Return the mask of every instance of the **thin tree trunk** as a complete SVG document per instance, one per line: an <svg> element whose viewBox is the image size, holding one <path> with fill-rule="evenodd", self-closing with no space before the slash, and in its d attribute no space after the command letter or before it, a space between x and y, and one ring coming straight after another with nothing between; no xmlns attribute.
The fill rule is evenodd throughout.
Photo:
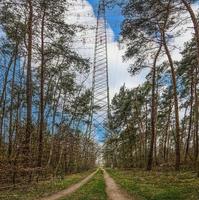
<svg viewBox="0 0 199 200"><path fill-rule="evenodd" d="M40 80L40 114L39 136L39 140L38 157L38 167L41 167L42 165L43 147L43 137L44 119L44 67L45 63L44 52L44 39L45 17L45 11L44 9L43 13L41 25L41 63Z"/></svg>
<svg viewBox="0 0 199 200"><path fill-rule="evenodd" d="M164 144L163 151L164 153L163 154L164 162L166 162L166 154L168 146L168 133L171 120L171 115L173 104L172 106L172 101L170 101L169 108L168 118L167 121L165 133Z"/></svg>
<svg viewBox="0 0 199 200"><path fill-rule="evenodd" d="M4 82L2 88L2 92L0 100L0 109L2 106L2 104L6 90L7 84L8 82L8 78L11 66L12 66L14 57L15 57L16 51L16 47L13 51L9 61L7 69L5 73L5 75Z"/></svg>
<svg viewBox="0 0 199 200"><path fill-rule="evenodd" d="M0 110L1 108L0 117L0 152L2 148L3 138L3 129L4 117L5 113L6 97L6 89L8 81L8 78L10 70L11 67L13 62L13 58L14 58L16 49L14 49L10 58L7 69L5 73L4 82L2 87L2 91L0 99Z"/></svg>
<svg viewBox="0 0 199 200"><path fill-rule="evenodd" d="M176 131L175 140L176 145L175 146L176 155L175 168L177 172L180 168L180 132L179 115L179 109L178 100L177 87L176 78L176 74L173 61L166 41L165 30L162 30L161 33L163 45L165 49L166 54L168 59L171 70L172 79L173 89L174 102L175 112L175 127Z"/></svg>
<svg viewBox="0 0 199 200"><path fill-rule="evenodd" d="M197 69L199 69L199 27L198 18L196 14L194 12L189 1L185 0L181 0L184 5L189 13L193 24L194 26L195 36L197 48L197 62L198 64ZM198 157L199 143L199 136L198 129L199 111L199 104L197 92L195 97L196 99L195 101L196 111L195 110L196 114L195 115L197 122L195 129L196 127L196 133L195 131L196 137L196 148L197 150L195 152L195 165L197 162ZM199 164L198 166L198 178L199 176ZM196 73L196 80L198 80L198 76Z"/></svg>
<svg viewBox="0 0 199 200"><path fill-rule="evenodd" d="M155 120L155 130L154 145L154 159L156 167L158 165L157 150L157 127L156 123L157 125L158 115L158 78L156 78L156 89L155 100L156 104L155 109L156 107L155 114L156 114L155 117L156 117Z"/></svg>
<svg viewBox="0 0 199 200"><path fill-rule="evenodd" d="M47 164L47 167L49 167L52 159L54 144L54 130L56 117L57 109L59 101L61 94L61 90L59 90L58 98L57 99L56 103L54 103L53 108L53 113L52 128L52 138L50 150L49 156Z"/></svg>
<svg viewBox="0 0 199 200"><path fill-rule="evenodd" d="M196 67L196 70L194 74L194 86L195 102L195 109L194 107L195 111L195 140L196 138L195 143L195 154L194 152L195 156L194 154L195 168L197 165L198 158L199 148L199 134L198 136L199 132L198 134L199 124L198 126L199 118L199 111L198 104L199 106L198 99L198 93L197 88L198 82L197 78L198 74L198 70Z"/></svg>
<svg viewBox="0 0 199 200"><path fill-rule="evenodd" d="M28 53L27 64L26 85L26 92L27 108L26 131L24 149L24 153L23 151L24 157L24 161L25 163L30 162L26 159L29 159L30 145L30 141L32 129L32 35L33 35L32 31L33 15L33 11L32 0L27 0L29 12L28 21L28 45L27 49Z"/></svg>
<svg viewBox="0 0 199 200"><path fill-rule="evenodd" d="M190 93L191 91L190 104L190 108L189 119L188 134L186 142L185 155L184 162L186 163L189 150L190 139L191 135L192 125L192 120L193 114L192 116L193 112L193 100L194 96L193 98L194 93L193 95L194 91L194 85L193 87L194 82L193 71L191 74L191 89Z"/></svg>
<svg viewBox="0 0 199 200"><path fill-rule="evenodd" d="M14 92L15 78L15 74L17 61L18 43L16 46L16 52L14 60L13 72L12 76L11 89L11 97L10 112L9 128L9 138L8 153L8 158L9 160L12 153L12 148L13 132L13 110L14 96Z"/></svg>
<svg viewBox="0 0 199 200"><path fill-rule="evenodd" d="M183 116L184 122L183 120L182 131L182 137L181 142L184 146L183 151L183 155L185 155L186 143L187 142L182 139L185 139L187 130L187 125L188 127L186 119L187 115L187 112L189 105L186 105L185 111Z"/></svg>
<svg viewBox="0 0 199 200"><path fill-rule="evenodd" d="M4 134L3 129L4 125L4 121L6 106L7 92L7 90L5 90L5 93L3 101L2 112L0 121L0 125L1 139L0 150L2 151L3 150L3 146L1 145L3 145L3 141L5 140L4 136L3 132Z"/></svg>
<svg viewBox="0 0 199 200"><path fill-rule="evenodd" d="M147 150L148 136L148 117L147 113L148 109L147 98L146 101L146 117L145 124L146 122L145 135L145 162L147 162L147 154L148 148Z"/></svg>
<svg viewBox="0 0 199 200"><path fill-rule="evenodd" d="M156 81L156 68L157 60L161 51L162 46L161 44L155 56L153 64L152 75L152 96L151 119L151 139L149 153L148 155L147 170L151 170L152 169L153 161L154 143L156 132L156 114L157 116L156 110L157 112L156 106L157 108L156 99Z"/></svg>

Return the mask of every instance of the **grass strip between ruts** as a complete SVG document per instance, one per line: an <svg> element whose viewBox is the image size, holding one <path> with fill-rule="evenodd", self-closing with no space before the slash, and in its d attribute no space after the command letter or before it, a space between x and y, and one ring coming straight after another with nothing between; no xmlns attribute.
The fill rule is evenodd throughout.
<svg viewBox="0 0 199 200"><path fill-rule="evenodd" d="M94 176L89 182L84 185L77 191L71 195L67 197L61 199L64 200L105 200L107 199L106 190L105 192L106 188L105 183L102 170L100 169Z"/></svg>

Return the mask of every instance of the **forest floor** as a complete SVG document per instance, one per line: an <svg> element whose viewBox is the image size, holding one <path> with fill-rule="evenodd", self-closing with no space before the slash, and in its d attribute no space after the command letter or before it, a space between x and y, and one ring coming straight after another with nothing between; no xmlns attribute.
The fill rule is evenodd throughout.
<svg viewBox="0 0 199 200"><path fill-rule="evenodd" d="M68 175L63 179L46 181L42 181L42 182L29 185L24 186L26 187L20 188L12 189L4 191L0 191L0 200L37 200L48 196L66 189L75 184L78 183L84 179L94 171L92 170L84 172Z"/></svg>
<svg viewBox="0 0 199 200"><path fill-rule="evenodd" d="M134 196L137 200L199 200L199 178L197 178L196 173L192 172L177 172L179 173L173 172L159 172L155 171L149 172L138 170L118 170L108 169L107 171L116 182L119 186L126 190L129 194Z"/></svg>
<svg viewBox="0 0 199 200"><path fill-rule="evenodd" d="M82 200L151 200L199 200L199 180L196 176L196 173L190 172L159 172L155 171L149 172L138 170L120 170L112 169L102 170L100 169L94 172L90 171L68 176L64 180L60 181L41 183L38 185L33 187L29 190L16 190L5 193L0 193L0 199L7 200Z"/></svg>

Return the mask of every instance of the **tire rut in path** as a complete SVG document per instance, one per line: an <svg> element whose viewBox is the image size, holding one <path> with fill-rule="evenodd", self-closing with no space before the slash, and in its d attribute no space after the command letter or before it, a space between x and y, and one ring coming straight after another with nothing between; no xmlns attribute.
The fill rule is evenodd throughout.
<svg viewBox="0 0 199 200"><path fill-rule="evenodd" d="M39 199L41 200L58 200L64 197L67 197L68 196L77 190L82 186L88 182L97 172L98 170L94 172L78 183L75 184L66 189L56 193L50 196Z"/></svg>
<svg viewBox="0 0 199 200"><path fill-rule="evenodd" d="M105 182L106 184L106 191L108 198L108 200L135 200L134 198L129 196L126 192L122 191L119 187L115 182L103 168Z"/></svg>

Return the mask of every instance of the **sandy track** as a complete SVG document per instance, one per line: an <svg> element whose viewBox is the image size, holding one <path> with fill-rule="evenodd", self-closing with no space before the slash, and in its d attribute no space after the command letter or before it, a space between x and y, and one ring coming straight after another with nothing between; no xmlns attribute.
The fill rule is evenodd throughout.
<svg viewBox="0 0 199 200"><path fill-rule="evenodd" d="M134 198L130 197L128 194L121 190L117 184L115 182L108 174L105 170L103 170L104 172L104 177L106 185L106 192L108 196L108 199L111 200L134 200Z"/></svg>
<svg viewBox="0 0 199 200"><path fill-rule="evenodd" d="M42 200L59 200L61 198L66 197L71 194L77 190L82 186L88 182L96 173L98 171L96 171L94 172L78 183L73 185L68 188L64 190L59 192L47 197L43 198L40 199Z"/></svg>

